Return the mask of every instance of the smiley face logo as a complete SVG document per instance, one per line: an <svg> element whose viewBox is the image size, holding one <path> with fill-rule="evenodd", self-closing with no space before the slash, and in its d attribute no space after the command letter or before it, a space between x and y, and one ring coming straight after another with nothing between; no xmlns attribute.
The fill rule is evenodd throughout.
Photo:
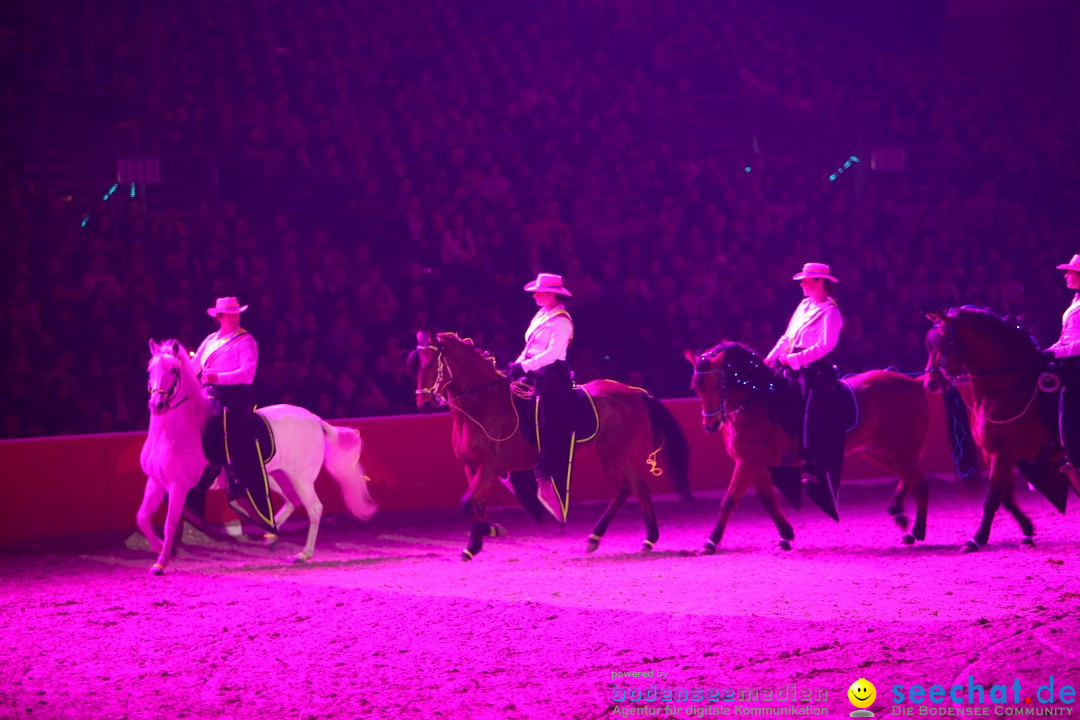
<svg viewBox="0 0 1080 720"><path fill-rule="evenodd" d="M864 678L860 678L851 685L848 690L848 697L853 706L857 708L864 709L873 704L876 698L876 690L873 684Z"/></svg>

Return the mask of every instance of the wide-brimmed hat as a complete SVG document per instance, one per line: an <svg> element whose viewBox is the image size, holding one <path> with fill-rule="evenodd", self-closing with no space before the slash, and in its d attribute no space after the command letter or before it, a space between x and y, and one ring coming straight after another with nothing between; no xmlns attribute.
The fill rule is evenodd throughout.
<svg viewBox="0 0 1080 720"><path fill-rule="evenodd" d="M1074 254L1069 262L1065 264L1060 264L1055 267L1060 270L1080 272L1080 254Z"/></svg>
<svg viewBox="0 0 1080 720"><path fill-rule="evenodd" d="M222 314L238 314L247 310L249 306L247 305L240 306L237 297L221 297L216 299L215 306L208 309L207 313L212 317Z"/></svg>
<svg viewBox="0 0 1080 720"><path fill-rule="evenodd" d="M838 283L837 278L832 275L830 268L827 264L811 262L805 263L801 271L793 276L792 280L798 280L820 278L832 281Z"/></svg>
<svg viewBox="0 0 1080 720"><path fill-rule="evenodd" d="M570 296L573 294L563 286L563 279L561 275L540 272L537 276L535 280L525 285L524 290L528 292L546 292Z"/></svg>

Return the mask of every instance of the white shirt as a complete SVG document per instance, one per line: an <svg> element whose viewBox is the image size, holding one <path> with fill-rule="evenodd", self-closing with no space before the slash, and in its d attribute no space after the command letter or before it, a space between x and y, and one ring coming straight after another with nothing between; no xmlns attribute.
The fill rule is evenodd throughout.
<svg viewBox="0 0 1080 720"><path fill-rule="evenodd" d="M200 345L194 356L194 361L201 372L210 371L218 374L218 384L224 385L241 384L253 384L258 362L258 351L257 344L253 336L241 328L224 335L220 331L209 334Z"/></svg>
<svg viewBox="0 0 1080 720"><path fill-rule="evenodd" d="M797 307L789 322L786 332L781 337L766 358L767 364L786 356L789 365L796 371L828 355L837 345L843 322L838 306L833 298L827 298L820 304L806 297ZM800 352L792 352L796 348L800 348Z"/></svg>
<svg viewBox="0 0 1080 720"><path fill-rule="evenodd" d="M1059 358L1080 355L1080 293L1077 293L1072 302L1062 316L1062 331L1059 340L1047 349L1054 352L1055 357Z"/></svg>
<svg viewBox="0 0 1080 720"><path fill-rule="evenodd" d="M568 312L562 304L558 304L549 311L541 309L535 314L525 334L525 347L516 360L526 372L531 372L560 360L565 361L569 344L573 336L573 322Z"/></svg>

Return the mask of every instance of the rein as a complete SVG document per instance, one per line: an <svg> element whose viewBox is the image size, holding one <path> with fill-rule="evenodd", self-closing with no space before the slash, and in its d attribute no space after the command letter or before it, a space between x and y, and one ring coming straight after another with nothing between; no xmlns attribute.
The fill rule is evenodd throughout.
<svg viewBox="0 0 1080 720"><path fill-rule="evenodd" d="M951 318L952 322L942 322L945 338L944 347L940 353L938 363L934 365L927 364L926 373L937 373L948 382L955 385L959 377L952 376L946 369L949 355L957 344L955 336L955 319ZM979 417L986 423L997 425L1005 425L1018 421L1027 414L1042 388L1041 377L1036 382L1030 398L1019 413L1007 419L999 420L989 417L985 413L977 412L964 399L962 395L958 396L970 415ZM970 368L967 361L962 362L962 367L967 371L966 376L973 379L991 377L1013 373L1037 367L1040 362L1034 359L994 369L975 371Z"/></svg>
<svg viewBox="0 0 1080 720"><path fill-rule="evenodd" d="M455 392L452 397L448 389L454 379L453 370L446 361L443 349L433 345L417 346L417 350L429 350L436 353L436 376L431 386L415 391L418 396L430 396L436 403L446 405L462 415L479 427L486 437L493 442L500 443L510 440L517 434L520 428L520 416L511 396L511 405L515 418L514 427L506 437L498 438L492 435L483 424L459 404L454 402L454 397L476 393L511 380L500 374L494 380L472 388Z"/></svg>

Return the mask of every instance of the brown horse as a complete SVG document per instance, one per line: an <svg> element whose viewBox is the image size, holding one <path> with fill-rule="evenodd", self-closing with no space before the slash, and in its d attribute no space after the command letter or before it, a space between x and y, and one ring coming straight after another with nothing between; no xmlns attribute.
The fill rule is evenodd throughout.
<svg viewBox="0 0 1080 720"><path fill-rule="evenodd" d="M966 542L962 551L972 553L988 543L993 516L1002 504L1020 524L1024 546L1034 546L1032 520L1017 506L1014 495L1013 472L1019 462L1032 462L1059 443L1057 434L1040 419L1038 398L1040 394L1039 377L1048 364L1033 339L1015 324L984 310L962 308L927 316L934 324L927 336L928 362L925 383L928 389L937 391L954 378L966 374L970 380L973 402L969 410L973 435L989 468L989 484L984 502L982 520L972 540Z"/></svg>
<svg viewBox="0 0 1080 720"><path fill-rule="evenodd" d="M704 430L713 434L722 428L726 449L736 466L722 502L718 520L704 547L704 553L714 553L738 501L752 485L781 533L780 547L788 551L795 532L779 507L769 470L796 463L798 442L790 427L779 420L788 412L780 378L749 348L736 342L724 342L697 356L688 352L687 357L695 367L691 387L701 400ZM908 523L902 504L907 491L913 492L916 502L916 517L912 529L901 537L906 545L925 539L929 487L918 463L927 432L929 412L927 399L919 381L891 371L870 371L845 379L856 401L857 417L854 426L848 430L845 441L845 455L860 451L869 459L898 475L900 480L887 511L905 531Z"/></svg>
<svg viewBox="0 0 1080 720"><path fill-rule="evenodd" d="M470 542L462 552L462 560L469 560L482 549L484 537L498 537L506 531L486 521L486 501L499 478L515 471L533 469L539 453L520 433L521 421L511 393L511 379L497 370L493 359L453 333L439 333L434 340L422 334L418 346L410 358L417 375L417 402L420 407L442 402L449 405L453 423L452 438L455 454L464 463L468 486L462 500L463 510L472 523ZM596 447L603 470L613 483L612 499L588 538L587 551L596 550L612 519L631 492L638 498L645 515L646 537L641 551L650 551L659 538L657 519L643 472L650 469L659 475L658 456L664 455L675 489L688 499L689 446L678 424L665 407L645 391L610 380L595 380L582 386L594 400L598 423L597 433L589 442Z"/></svg>

